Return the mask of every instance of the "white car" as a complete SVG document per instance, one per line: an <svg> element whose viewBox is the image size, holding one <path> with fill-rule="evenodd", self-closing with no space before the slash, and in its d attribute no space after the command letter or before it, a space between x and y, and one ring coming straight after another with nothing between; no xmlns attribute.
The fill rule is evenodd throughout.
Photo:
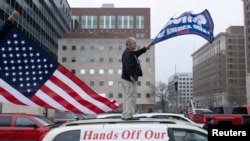
<svg viewBox="0 0 250 141"><path fill-rule="evenodd" d="M175 141L208 141L208 132L198 127L194 126L187 122L176 120L157 119L149 118L144 118L137 120L124 120L116 118L114 119L93 119L76 121L65 123L61 126L53 129L48 132L40 141L86 141L84 140L92 141L90 140L99 141L134 141L132 140L141 141L153 141L151 140L164 141L168 140Z"/></svg>
<svg viewBox="0 0 250 141"><path fill-rule="evenodd" d="M197 123L196 123L190 119L184 116L184 114L167 113L166 113L140 113L142 114L138 114L134 115L134 117L141 118L152 118L167 119L172 119L185 121L190 123L201 128L203 128L203 125L205 124Z"/></svg>

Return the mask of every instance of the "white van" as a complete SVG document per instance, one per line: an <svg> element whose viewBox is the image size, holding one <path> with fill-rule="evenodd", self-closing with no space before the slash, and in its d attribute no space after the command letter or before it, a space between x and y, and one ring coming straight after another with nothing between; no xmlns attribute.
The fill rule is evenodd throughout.
<svg viewBox="0 0 250 141"><path fill-rule="evenodd" d="M63 124L62 126L53 129L46 134L42 141L93 141L91 140L98 141L143 141L188 141L208 141L208 135L207 131L198 127L194 126L189 123L176 120L156 119L147 118L143 119L135 120L110 119L95 119L75 121Z"/></svg>

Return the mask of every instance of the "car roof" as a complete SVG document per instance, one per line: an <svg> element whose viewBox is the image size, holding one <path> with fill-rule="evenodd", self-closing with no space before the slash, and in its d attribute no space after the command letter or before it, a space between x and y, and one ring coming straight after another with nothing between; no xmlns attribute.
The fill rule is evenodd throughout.
<svg viewBox="0 0 250 141"><path fill-rule="evenodd" d="M202 123L203 124L197 123L196 123L190 119L186 117L185 116L184 114L172 113L140 113L142 114L138 114L134 115L134 117L138 117L141 118L145 117L148 118L152 118L152 116L161 116L159 115L172 116L179 117L186 120L192 124L197 126L199 127L203 127L204 124ZM173 119L176 120L178 119Z"/></svg>
<svg viewBox="0 0 250 141"><path fill-rule="evenodd" d="M16 115L29 116L41 116L39 115L26 113L0 113L0 115Z"/></svg>
<svg viewBox="0 0 250 141"><path fill-rule="evenodd" d="M106 114L98 114L97 113L96 118L121 118L122 114L120 113L108 113Z"/></svg>
<svg viewBox="0 0 250 141"><path fill-rule="evenodd" d="M137 124L142 123L159 123L172 124L176 124L193 125L188 122L178 120L170 119L165 119L149 118L141 118L134 120L125 120L117 118L113 119L94 119L82 120L74 121L62 124L61 126L74 126L94 124L118 124L122 123L126 124L137 123Z"/></svg>
<svg viewBox="0 0 250 141"><path fill-rule="evenodd" d="M136 120L124 120L118 118L114 119L94 119L75 121L71 122L62 124L61 126L53 129L45 136L49 136L45 139L47 139L51 138L63 132L71 131L76 130L84 130L84 129L101 131L102 129L113 130L120 130L121 128L126 130L126 129L130 130L135 129L148 130L146 129L155 130L153 129L158 130L158 129L165 130L169 128L190 129L202 132L202 133L207 134L207 131L203 129L196 126L194 126L187 122L175 120L165 119L145 118L140 119Z"/></svg>
<svg viewBox="0 0 250 141"><path fill-rule="evenodd" d="M142 113L138 114L135 114L134 117L141 116L147 116L150 117L148 116L159 115L175 115L185 117L184 114L170 113Z"/></svg>

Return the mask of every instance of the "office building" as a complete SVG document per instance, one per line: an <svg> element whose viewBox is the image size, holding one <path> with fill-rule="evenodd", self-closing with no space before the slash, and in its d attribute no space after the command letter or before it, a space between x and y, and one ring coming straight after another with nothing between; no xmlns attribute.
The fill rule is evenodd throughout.
<svg viewBox="0 0 250 141"><path fill-rule="evenodd" d="M192 54L193 64L193 80L194 102L199 103L199 105L207 108L215 106L225 105L246 104L247 100L246 95L246 67L244 33L244 26L231 26L226 29L226 32L222 32L217 35L214 40L212 44L207 43L201 47L196 51Z"/></svg>
<svg viewBox="0 0 250 141"><path fill-rule="evenodd" d="M244 30L245 42L245 52L246 50L245 54L246 58L245 62L246 68L246 82L247 102L249 105L250 101L250 1L248 0L242 0L243 4L244 18L244 26L245 32Z"/></svg>
<svg viewBox="0 0 250 141"><path fill-rule="evenodd" d="M105 4L99 8L72 8L72 32L64 34L64 37L58 41L58 61L69 69L89 86L96 91L96 92L105 96L111 100L115 100L121 104L124 97L121 87L121 82L122 64L121 60L122 54L126 47L125 42L127 37L132 36L137 38L137 48L140 48L151 43L153 39L150 39L150 8L115 8L113 4ZM143 77L140 77L137 83L137 104L136 111L145 111L154 104L154 97L150 93L150 86L155 84L155 63L154 54L155 56L154 45L147 52L139 57L143 73Z"/></svg>
<svg viewBox="0 0 250 141"><path fill-rule="evenodd" d="M178 109L178 112L187 108L188 106L188 101L192 99L193 99L193 74L191 73L176 73L174 74L168 78L168 84L169 102L168 102L171 108L172 106L173 110L177 110ZM177 109L176 108L177 106Z"/></svg>

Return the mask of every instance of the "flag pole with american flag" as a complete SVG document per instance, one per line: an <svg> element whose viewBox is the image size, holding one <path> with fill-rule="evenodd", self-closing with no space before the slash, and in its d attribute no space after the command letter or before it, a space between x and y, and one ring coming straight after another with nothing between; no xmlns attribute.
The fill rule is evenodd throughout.
<svg viewBox="0 0 250 141"><path fill-rule="evenodd" d="M119 104L100 95L92 89L70 71L51 57L27 36L15 25L14 21L19 15L18 11L14 11L7 21L1 26L0 31L0 72L1 70L0 79L0 102L20 105L48 108L66 111L70 111L74 113L95 114L111 111L118 108Z"/></svg>
<svg viewBox="0 0 250 141"><path fill-rule="evenodd" d="M188 104L187 115L189 119L193 120L193 117L195 113L194 107L193 100L189 100Z"/></svg>

